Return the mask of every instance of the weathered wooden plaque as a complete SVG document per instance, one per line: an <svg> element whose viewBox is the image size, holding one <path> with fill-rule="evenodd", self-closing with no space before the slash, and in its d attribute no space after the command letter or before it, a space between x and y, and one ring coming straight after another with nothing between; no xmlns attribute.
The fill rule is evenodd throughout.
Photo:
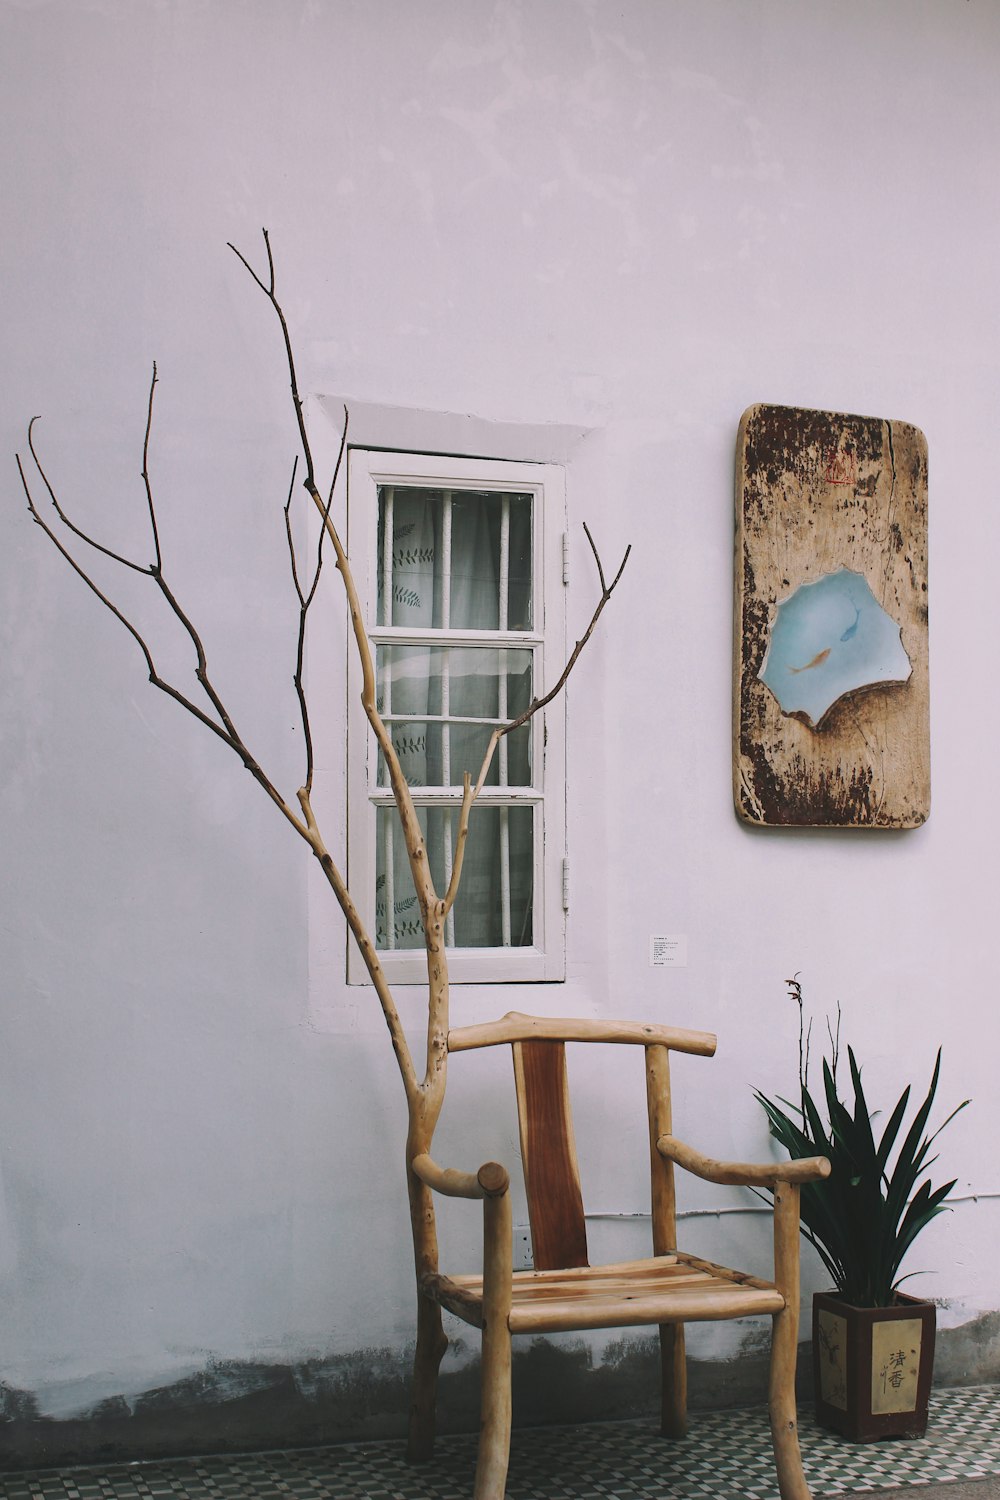
<svg viewBox="0 0 1000 1500"><path fill-rule="evenodd" d="M757 404L744 412L739 429L736 471L734 727L734 800L741 819L759 826L914 828L927 820L930 802L927 556L927 452L925 436L911 424L860 416Z"/></svg>

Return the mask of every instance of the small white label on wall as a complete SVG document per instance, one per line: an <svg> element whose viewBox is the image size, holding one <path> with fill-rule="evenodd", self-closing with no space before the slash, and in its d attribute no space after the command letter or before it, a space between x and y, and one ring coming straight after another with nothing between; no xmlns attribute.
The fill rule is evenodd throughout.
<svg viewBox="0 0 1000 1500"><path fill-rule="evenodd" d="M674 934L676 935L650 935L650 967L687 967L687 936Z"/></svg>

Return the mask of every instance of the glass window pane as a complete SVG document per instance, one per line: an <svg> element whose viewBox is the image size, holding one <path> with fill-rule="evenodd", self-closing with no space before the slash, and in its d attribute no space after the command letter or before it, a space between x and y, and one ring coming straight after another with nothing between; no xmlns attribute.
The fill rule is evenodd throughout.
<svg viewBox="0 0 1000 1500"><path fill-rule="evenodd" d="M477 806L472 810L459 896L454 909L455 947L530 947L533 940L533 808L521 806L508 808ZM423 929L396 810L380 807L377 818L376 939L377 948L418 949L424 946ZM458 806L416 809L426 842L432 876L440 893L446 890L458 815ZM391 943L389 938L388 911L393 913Z"/></svg>
<svg viewBox="0 0 1000 1500"><path fill-rule="evenodd" d="M441 623L435 616L435 605L440 603L440 492L400 487L379 487L378 618L380 623L434 627ZM385 596L388 581L391 607L387 612Z"/></svg>
<svg viewBox="0 0 1000 1500"><path fill-rule="evenodd" d="M453 494L451 503L452 525L450 627L457 629L500 629L499 589L500 535L500 496L492 494L460 491Z"/></svg>
<svg viewBox="0 0 1000 1500"><path fill-rule="evenodd" d="M379 711L389 714L444 714L449 717L500 719L503 723L528 707L532 692L532 653L530 649L450 646L390 646L378 646L376 660Z"/></svg>
<svg viewBox="0 0 1000 1500"><path fill-rule="evenodd" d="M449 490L409 486L380 486L378 532L378 623L426 628L529 630L532 625L532 496L519 492Z"/></svg>
<svg viewBox="0 0 1000 1500"><path fill-rule="evenodd" d="M410 787L461 787L465 771L475 781L479 774L492 730L490 724L452 724L407 719L390 723L388 727L403 772ZM498 746L484 782L485 786L531 787L531 730L527 723L503 738L502 744L506 746L506 778L501 777L503 759ZM391 784L381 748L378 753L378 787L385 788Z"/></svg>
<svg viewBox="0 0 1000 1500"><path fill-rule="evenodd" d="M507 629L513 631L532 630L532 499L529 494L510 496L509 588Z"/></svg>
<svg viewBox="0 0 1000 1500"><path fill-rule="evenodd" d="M531 702L533 653L529 649L444 646L391 646L377 647L378 708L388 724L411 786L460 785L465 771L477 777L493 726L517 717ZM527 724L506 738L507 785L529 785L531 732ZM389 784L380 752L378 785ZM489 784L498 784L500 756L492 768Z"/></svg>

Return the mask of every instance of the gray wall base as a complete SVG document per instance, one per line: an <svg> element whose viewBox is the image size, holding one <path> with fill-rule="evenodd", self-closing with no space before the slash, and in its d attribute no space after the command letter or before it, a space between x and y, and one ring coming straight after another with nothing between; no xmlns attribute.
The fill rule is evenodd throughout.
<svg viewBox="0 0 1000 1500"><path fill-rule="evenodd" d="M370 1350L296 1365L216 1362L195 1376L133 1398L113 1397L71 1420L41 1416L36 1397L0 1384L0 1469L10 1470L399 1438L405 1434L409 1403L410 1360L390 1351ZM536 1343L514 1350L514 1421L522 1426L655 1416L658 1396L658 1343L654 1336L626 1337L608 1349L601 1365L593 1365L587 1345ZM766 1336L729 1361L689 1360L689 1403L694 1411L765 1403L768 1361ZM1000 1381L1000 1313L990 1313L957 1328L937 1331L936 1385L984 1384ZM478 1365L448 1371L446 1362L440 1382L439 1432L475 1430L478 1424ZM811 1396L809 1345L800 1348L799 1391L803 1401Z"/></svg>

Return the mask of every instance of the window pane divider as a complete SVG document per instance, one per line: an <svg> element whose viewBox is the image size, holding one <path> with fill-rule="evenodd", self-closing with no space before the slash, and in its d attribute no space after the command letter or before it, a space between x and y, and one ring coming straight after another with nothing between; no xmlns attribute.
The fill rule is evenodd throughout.
<svg viewBox="0 0 1000 1500"><path fill-rule="evenodd" d="M376 645L458 646L504 648L528 650L543 645L543 637L535 632L513 632L433 629L429 628L370 626L367 633L371 642Z"/></svg>
<svg viewBox="0 0 1000 1500"><path fill-rule="evenodd" d="M380 560L382 572L382 609L386 622L391 623L393 614L392 576L394 490L390 485L385 489L383 531L383 555Z"/></svg>
<svg viewBox="0 0 1000 1500"><path fill-rule="evenodd" d="M391 818L384 822L384 860L385 882L386 930L386 947L392 950L395 946L395 898L394 875L394 824Z"/></svg>
<svg viewBox="0 0 1000 1500"><path fill-rule="evenodd" d="M393 572L394 513L394 490L390 485L385 492L383 535L382 580L383 614L390 623L393 616L392 576ZM385 881L384 897L385 901L385 947L391 951L395 945L394 827L391 818L384 821L383 842L383 861ZM391 712L391 678L386 677L382 684L382 703L384 712Z"/></svg>
<svg viewBox="0 0 1000 1500"><path fill-rule="evenodd" d="M490 786L483 789L476 800L475 806L489 805L496 806L532 805L543 802L542 789L531 787L510 786L504 787ZM458 805L461 801L462 787L458 785L450 787L430 787L412 786L410 790L415 806L448 805ZM395 804L391 787L372 789L370 799L373 805L390 807ZM473 808L472 817L476 816Z"/></svg>
<svg viewBox="0 0 1000 1500"><path fill-rule="evenodd" d="M381 717L385 723L419 723L434 724L446 722L451 724L490 727L500 726L507 722L506 718L487 717L451 716L438 715L415 710L404 713L383 713Z"/></svg>
<svg viewBox="0 0 1000 1500"><path fill-rule="evenodd" d="M504 947L511 946L511 883L509 817L508 807L504 806L500 811L501 942ZM510 498L504 492L501 504L498 622L501 631L507 634L509 621ZM503 648L498 652L498 714L503 721L508 720L508 665L507 650ZM498 782L503 789L508 785L508 739L504 736L498 745Z"/></svg>
<svg viewBox="0 0 1000 1500"><path fill-rule="evenodd" d="M453 511L451 490L444 490L442 497L441 625L444 630L450 629L452 566L452 523ZM444 881L447 889L450 885L453 868L453 838L452 815L450 807L444 814ZM440 680L442 719L450 719L450 651L444 651L442 657L442 670ZM441 734L442 770L444 783L449 786L452 782L451 763L451 729L446 725ZM446 916L445 946L454 947L455 939L454 910Z"/></svg>

